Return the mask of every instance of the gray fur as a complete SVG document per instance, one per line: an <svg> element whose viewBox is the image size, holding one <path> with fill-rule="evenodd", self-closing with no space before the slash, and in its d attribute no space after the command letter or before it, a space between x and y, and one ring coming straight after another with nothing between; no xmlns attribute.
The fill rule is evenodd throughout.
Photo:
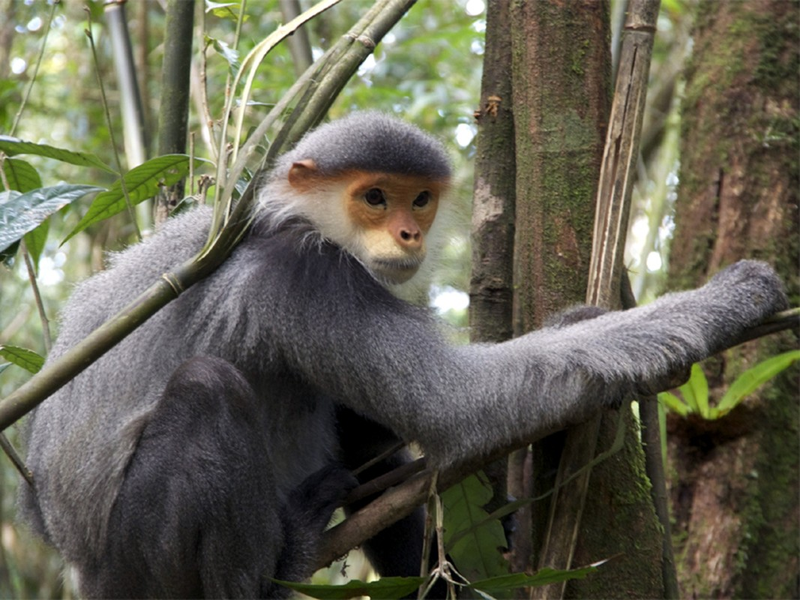
<svg viewBox="0 0 800 600"><path fill-rule="evenodd" d="M216 506L242 496L261 502L259 510L247 504L237 514L251 518L254 551L238 561L239 572L213 553L198 562L204 587L198 589L188 574L185 590L201 589L205 595L253 596L267 593L263 580L291 558L311 553L288 554L284 540L295 534L282 514L307 494L308 478L360 440L338 439L334 407L344 407L380 424L402 439L419 442L435 466L483 454L508 441L531 440L582 420L647 381L657 380L725 346L740 333L786 305L781 284L767 264L744 261L726 269L699 290L669 295L647 306L535 332L503 344L452 347L443 340L427 313L392 297L357 261L330 243L302 244L312 231L310 224L294 220L272 228L269 212L261 212L251 232L217 271L171 303L37 409L30 420L28 463L38 481L35 496L23 485L21 503L24 517L80 571L84 595L171 595L169 577L136 572L122 553L150 504L139 507L125 480L136 464L138 486L174 467L177 474L164 485L165 515L196 515L198 526L177 525L160 533L186 552L195 536L226 535L225 520L212 508L208 516L194 505L209 493ZM170 220L156 236L113 257L109 268L80 285L63 311L60 336L49 358L54 359L115 313L163 273L197 253L206 238L211 212L204 207ZM387 150L386 137L394 131L424 144L430 139L410 127L373 115L340 121L308 135L276 168L279 173L296 156L315 158L322 169L377 168L386 159L391 169L444 174L443 153L436 151L430 163ZM137 455L137 448L152 437L180 447L203 442L170 425L172 419L190 419L201 394L186 392L183 383L197 384L225 402L249 404L251 425L261 432L269 459L260 463L266 483L239 481L235 498L226 495L227 478L233 476L242 451L228 450L223 441L242 425L232 416L231 429L197 429L197 436L220 436L201 463L182 455ZM335 135L351 141L350 132L356 137L353 155L325 167L325 150ZM148 549L146 559L192 570L168 544ZM198 487L183 482L182 473L200 473L209 480ZM123 583L141 576L153 578L153 587L143 590ZM192 357L218 357L218 362L191 364ZM214 384L203 384L203 368L215 373ZM174 376L187 363L200 374ZM307 565L296 565L290 576L301 578ZM229 457L228 464L209 468L211 460ZM326 515L327 505L303 510ZM118 502L122 490L128 490L125 503ZM217 423L210 413L203 426Z"/></svg>
<svg viewBox="0 0 800 600"><path fill-rule="evenodd" d="M377 111L368 111L353 114L321 126L305 135L294 148L279 159L273 172L275 177L285 179L292 164L298 160L312 159L322 174L332 176L351 169L428 177L434 180L445 180L451 177L451 168L442 144L437 139L398 119Z"/></svg>

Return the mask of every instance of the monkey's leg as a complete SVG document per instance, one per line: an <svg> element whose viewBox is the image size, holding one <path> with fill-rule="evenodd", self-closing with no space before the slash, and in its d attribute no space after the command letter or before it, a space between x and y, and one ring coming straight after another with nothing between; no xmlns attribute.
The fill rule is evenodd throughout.
<svg viewBox="0 0 800 600"><path fill-rule="evenodd" d="M92 597L257 597L263 577L273 576L284 543L285 531L273 482L271 458L264 436L263 414L247 381L231 364L216 358L194 358L176 370L155 410L149 415L108 523L107 545L98 564L81 565L82 594Z"/></svg>

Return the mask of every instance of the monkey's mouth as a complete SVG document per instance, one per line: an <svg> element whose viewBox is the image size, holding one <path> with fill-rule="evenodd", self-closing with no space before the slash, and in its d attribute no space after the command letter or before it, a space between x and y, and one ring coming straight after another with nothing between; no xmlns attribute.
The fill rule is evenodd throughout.
<svg viewBox="0 0 800 600"><path fill-rule="evenodd" d="M404 283L414 276L422 263L423 257L395 259L375 259L372 266L374 271L379 275L392 283Z"/></svg>

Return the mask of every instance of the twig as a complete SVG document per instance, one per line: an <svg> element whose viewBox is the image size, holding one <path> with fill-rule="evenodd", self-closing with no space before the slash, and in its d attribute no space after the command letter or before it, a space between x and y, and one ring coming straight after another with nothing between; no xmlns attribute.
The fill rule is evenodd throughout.
<svg viewBox="0 0 800 600"><path fill-rule="evenodd" d="M161 100L158 119L159 144L158 155L185 153L187 136L190 94L190 80L195 7L193 3L180 0L170 0L166 6L164 52L161 77ZM162 186L156 198L154 221L157 227L161 225L184 195L185 187L185 180L181 180L169 186ZM190 182L193 175L193 155L189 160Z"/></svg>
<svg viewBox="0 0 800 600"><path fill-rule="evenodd" d="M638 397L641 426L641 439L645 461L645 470L651 485L651 495L656 515L662 527L662 577L665 600L676 600L680 597L671 534L671 527L664 469L664 463L661 451L662 445L661 432L659 424L659 407L656 396L648 394ZM635 308L637 304L627 272L623 272L621 292L622 306L624 310Z"/></svg>
<svg viewBox="0 0 800 600"><path fill-rule="evenodd" d="M16 468L20 473L24 479L29 485L34 486L34 481L32 472L26 466L4 433L0 433L0 447L9 457Z"/></svg>
<svg viewBox="0 0 800 600"><path fill-rule="evenodd" d="M35 269L24 241L20 242L20 249L22 253L31 287L42 326L43 340L46 354L49 354L52 344L51 336L49 326L49 320L47 317L37 282Z"/></svg>
<svg viewBox="0 0 800 600"><path fill-rule="evenodd" d="M139 241L143 240L138 224L133 207L124 179L124 174L115 139L114 130L111 119L103 82L100 72L99 63L93 36L91 29L92 25L90 9L86 8L88 26L85 30L85 34L89 40L93 58L94 67L97 78L100 91L106 120L112 147L114 154L122 192L125 199L131 221Z"/></svg>
<svg viewBox="0 0 800 600"><path fill-rule="evenodd" d="M660 0L632 0L627 15L619 68L600 173L586 304L607 307L619 306L614 294L619 294L624 244L640 134L657 16ZM576 548L584 507L587 499L590 471L571 484L570 490L559 490L551 502L551 511L547 532L539 558L539 567L548 566L558 569L570 569ZM567 431L557 477L557 484L591 461L595 455L602 415L598 416ZM535 588L531 596L536 599L563 598L567 583Z"/></svg>
<svg viewBox="0 0 800 600"><path fill-rule="evenodd" d="M312 49L307 28L300 27L287 41L289 50L292 57L292 61L294 65L295 73L298 76L305 72L313 62ZM280 0L280 6L284 21L290 21L299 15L301 11L299 0Z"/></svg>
<svg viewBox="0 0 800 600"><path fill-rule="evenodd" d="M356 476L378 463L392 456L407 445L403 442L399 442L391 447L352 471L352 475Z"/></svg>
<svg viewBox="0 0 800 600"><path fill-rule="evenodd" d="M377 494L401 482L408 480L409 478L425 469L426 463L425 458L421 458L411 462L406 463L371 480L353 489L348 495L345 501L345 505L351 505L363 499Z"/></svg>
<svg viewBox="0 0 800 600"><path fill-rule="evenodd" d="M15 116L14 121L10 130L9 135L13 136L15 133L21 119L22 114L28 101L39 71L54 16L55 10L60 1L55 1L52 5L47 21L38 56L34 69L19 108Z"/></svg>

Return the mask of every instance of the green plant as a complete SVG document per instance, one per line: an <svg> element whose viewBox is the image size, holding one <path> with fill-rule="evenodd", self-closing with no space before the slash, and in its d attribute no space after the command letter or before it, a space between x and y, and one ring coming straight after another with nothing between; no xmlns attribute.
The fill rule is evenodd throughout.
<svg viewBox="0 0 800 600"><path fill-rule="evenodd" d="M759 363L742 373L729 387L716 406L710 406L708 383L700 364L693 364L689 381L677 389L683 399L670 392L663 392L658 395L659 401L672 411L684 417L692 413L698 414L704 419L713 420L723 417L732 410L750 394L800 359L800 350L793 350L770 358Z"/></svg>

